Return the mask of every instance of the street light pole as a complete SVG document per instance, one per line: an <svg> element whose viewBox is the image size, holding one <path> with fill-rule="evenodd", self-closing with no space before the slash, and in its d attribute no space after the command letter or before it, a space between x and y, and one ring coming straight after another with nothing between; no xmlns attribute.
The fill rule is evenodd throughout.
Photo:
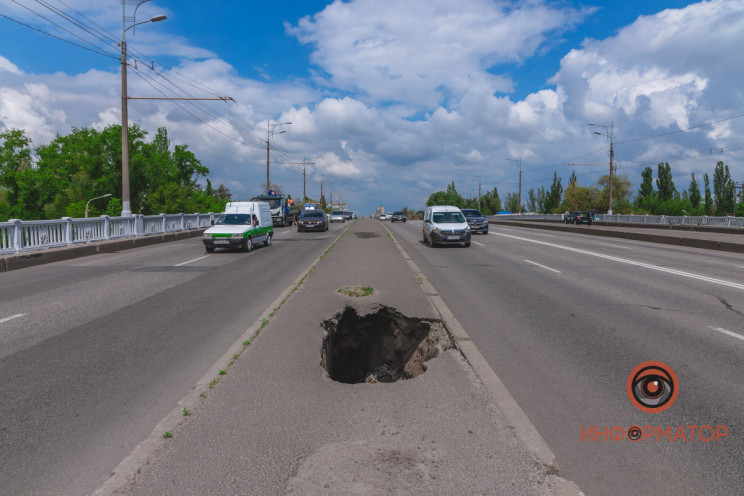
<svg viewBox="0 0 744 496"><path fill-rule="evenodd" d="M267 193L271 189L270 182L270 138L275 134L279 134L286 133L286 130L283 130L277 133L274 132L275 127L282 125L291 125L293 122L277 123L271 125L269 121L267 121L267 133L266 148L267 152L266 159L266 175L267 179L266 183Z"/></svg>
<svg viewBox="0 0 744 496"><path fill-rule="evenodd" d="M521 210L522 206L521 202L522 176L522 162L521 157L518 159L514 159L508 158L505 160L512 162L518 162L518 164L510 163L510 165L519 167L519 182L518 205L518 215L521 215Z"/></svg>
<svg viewBox="0 0 744 496"><path fill-rule="evenodd" d="M106 194L101 196L93 198L87 201L85 211L85 218L88 218L89 214L89 205L91 201L95 200L112 196L111 194Z"/></svg>
<svg viewBox="0 0 744 496"><path fill-rule="evenodd" d="M125 9L126 0L122 0L122 22L121 51L121 89L122 101L121 110L122 130L121 134L122 140L122 150L121 154L122 160L122 208L121 217L131 216L130 185L129 169L128 110L127 81L127 50L125 34L127 30L137 25L149 22L158 22L166 19L166 15L161 15L155 16L148 20L138 23L134 22L137 8L150 0L142 0L135 8L135 12L130 26L126 26L127 21Z"/></svg>
<svg viewBox="0 0 744 496"><path fill-rule="evenodd" d="M614 121L612 121L610 127L605 126L600 124L588 123L589 126L595 126L605 128L605 134L595 131L594 134L606 136L610 141L610 155L609 186L609 198L608 215L612 215L613 197L613 186L614 164L614 143L613 139Z"/></svg>

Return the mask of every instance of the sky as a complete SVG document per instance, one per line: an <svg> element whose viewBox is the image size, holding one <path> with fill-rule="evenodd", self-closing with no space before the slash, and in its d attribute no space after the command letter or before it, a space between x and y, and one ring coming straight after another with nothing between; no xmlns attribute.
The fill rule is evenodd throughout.
<svg viewBox="0 0 744 496"><path fill-rule="evenodd" d="M341 200L358 213L367 216L377 207L423 209L428 197L454 181L458 192L469 198L496 187L501 197L518 192L520 158L523 200L530 188L549 187L555 171L565 185L573 170L581 185L590 186L609 171L609 132L614 142L616 167L637 189L643 169L668 161L678 189L688 189L692 172L702 185L702 173L712 175L717 160L726 163L738 185L744 176L744 1L627 0L620 2L557 0L352 0L331 2L314 0L276 2L197 0L125 0L126 27L164 13L168 19L127 29L128 95L136 97L231 97L233 101L129 100L129 120L154 135L159 127L166 127L172 146L185 143L208 169L212 185L225 184L239 201L259 193L266 180L266 140L271 144L270 180L297 199L302 196L304 172L307 195L318 199L322 182L325 199ZM82 126L98 129L121 122L120 41L123 21L121 0L0 0L0 129L23 129L37 146Z"/></svg>

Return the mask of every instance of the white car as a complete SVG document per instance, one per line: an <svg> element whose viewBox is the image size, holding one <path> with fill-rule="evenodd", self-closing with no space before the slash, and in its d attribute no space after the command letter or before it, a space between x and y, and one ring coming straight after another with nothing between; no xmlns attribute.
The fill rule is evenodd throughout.
<svg viewBox="0 0 744 496"><path fill-rule="evenodd" d="M433 247L442 244L462 244L466 247L471 246L471 229L463 214L460 209L454 206L431 206L426 208L424 217L423 230L423 242L428 243Z"/></svg>
<svg viewBox="0 0 744 496"><path fill-rule="evenodd" d="M337 210L330 213L329 217L329 221L330 223L337 222L346 222L346 217L345 212L340 210Z"/></svg>
<svg viewBox="0 0 744 496"><path fill-rule="evenodd" d="M208 253L213 253L216 248L236 248L242 251L251 251L256 243L261 243L265 246L271 246L273 227L270 208L268 202L231 202L226 204L225 211L213 226L204 231L202 240Z"/></svg>

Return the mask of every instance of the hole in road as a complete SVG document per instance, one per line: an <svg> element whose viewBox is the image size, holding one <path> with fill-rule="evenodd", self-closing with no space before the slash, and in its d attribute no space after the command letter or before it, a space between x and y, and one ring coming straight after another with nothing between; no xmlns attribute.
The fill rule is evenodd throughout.
<svg viewBox="0 0 744 496"><path fill-rule="evenodd" d="M367 239L376 238L380 237L378 233L372 232L354 232L353 234L358 237L363 239Z"/></svg>
<svg viewBox="0 0 744 496"><path fill-rule="evenodd" d="M323 341L321 364L333 380L349 384L361 383L390 382L417 377L426 371L426 363L448 349L453 348L453 343L443 324L440 320L407 317L391 307L382 306L375 312L361 317L354 308L347 306L344 311L321 324L328 333Z"/></svg>

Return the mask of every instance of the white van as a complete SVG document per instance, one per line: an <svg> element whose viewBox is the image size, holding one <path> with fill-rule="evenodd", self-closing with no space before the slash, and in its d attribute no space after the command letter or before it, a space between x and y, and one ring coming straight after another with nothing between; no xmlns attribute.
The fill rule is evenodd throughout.
<svg viewBox="0 0 744 496"><path fill-rule="evenodd" d="M471 243L471 230L465 218L460 209L454 206L431 206L426 208L424 216L423 231L423 239L424 243L429 243L432 247L442 244L464 244L465 247L469 247Z"/></svg>
<svg viewBox="0 0 744 496"><path fill-rule="evenodd" d="M226 204L225 211L215 223L215 224L203 233L203 242L208 253L214 252L216 248L235 248L245 251L251 251L257 243L261 243L265 246L270 246L273 234L273 226L269 204L265 202L231 202Z"/></svg>

